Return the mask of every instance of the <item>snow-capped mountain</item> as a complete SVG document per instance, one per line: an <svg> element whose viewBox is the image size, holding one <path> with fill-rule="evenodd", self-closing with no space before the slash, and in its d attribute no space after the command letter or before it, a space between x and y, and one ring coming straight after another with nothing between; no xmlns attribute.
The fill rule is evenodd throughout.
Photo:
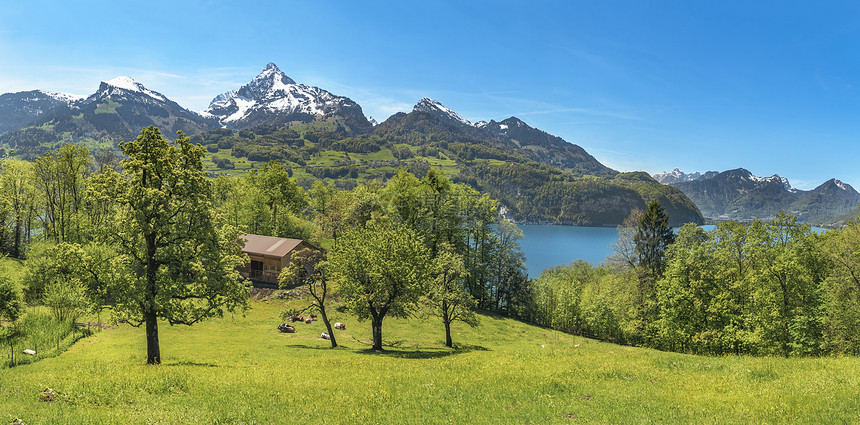
<svg viewBox="0 0 860 425"><path fill-rule="evenodd" d="M83 139L108 140L130 140L137 136L143 127L153 125L158 126L166 137L173 138L178 130L190 134L218 127L214 119L203 117L182 107L158 92L149 89L129 77L121 76L108 81L101 82L97 91L91 95L82 99L67 95L38 92L29 92L28 98L36 98L31 94L37 94L45 106L45 111L27 124L14 123L14 129L0 136L0 143L10 146L23 155L29 154L31 150L37 151L40 144L60 141L77 142ZM0 116L7 117L1 109Z"/></svg>
<svg viewBox="0 0 860 425"><path fill-rule="evenodd" d="M492 121L479 121L473 124L454 111L446 107L439 102L425 97L420 100L408 114L401 112L393 115L373 129L373 133L396 141L402 134L413 133L421 133L443 138L448 142L455 142L467 144L487 145L505 152L520 152L532 160L558 167L574 174L586 174L600 176L610 176L618 173L599 162L582 148L561 138L532 127L516 117L511 117L500 122Z"/></svg>
<svg viewBox="0 0 860 425"><path fill-rule="evenodd" d="M0 133L30 125L46 114L50 114L60 108L69 107L72 103L81 99L82 97L63 93L50 92L38 90L0 94Z"/></svg>
<svg viewBox="0 0 860 425"><path fill-rule="evenodd" d="M200 114L217 119L222 126L235 129L241 129L265 125L277 126L292 121L310 122L315 120L332 119L346 125L352 130L358 132L367 132L373 126L364 115L360 106L349 98L338 96L319 88L297 83L286 75L273 63L269 63L264 70L247 84L238 89L221 94L214 98L207 109Z"/></svg>
<svg viewBox="0 0 860 425"><path fill-rule="evenodd" d="M719 173L716 171L708 171L703 174L698 172L688 173L682 172L679 168L675 168L672 172L662 172L653 175L654 179L663 184L671 185L671 184L704 179L711 178Z"/></svg>
<svg viewBox="0 0 860 425"><path fill-rule="evenodd" d="M119 76L115 78L101 83L97 92L87 98L87 101L95 100L97 98L108 98L114 96L125 96L129 92L149 97L162 102L168 102L168 99L159 93L148 89L138 82L127 76Z"/></svg>
<svg viewBox="0 0 860 425"><path fill-rule="evenodd" d="M473 126L471 122L463 118L458 114L435 100L425 97L420 100L413 108L413 111L422 112L430 114L445 120L449 120L467 126Z"/></svg>
<svg viewBox="0 0 860 425"><path fill-rule="evenodd" d="M142 84L125 75L101 83L97 91L83 100L73 103L71 117L56 117L52 119L58 122L68 121L82 127L85 131L91 127L97 131L103 131L126 140L137 136L142 128L151 125L157 125L167 137L172 137L178 130L191 134L217 127L215 121L184 108L160 93L147 88Z"/></svg>
<svg viewBox="0 0 860 425"><path fill-rule="evenodd" d="M809 192L793 188L787 179L776 174L769 177L758 177L743 168L722 172L710 177L702 177L692 180L668 184L681 190L695 203L706 217L721 219L748 220L768 218L781 211L794 214L803 220L813 220L817 222L826 222L822 217L834 216L846 213L860 204L860 195L851 186L833 178Z"/></svg>

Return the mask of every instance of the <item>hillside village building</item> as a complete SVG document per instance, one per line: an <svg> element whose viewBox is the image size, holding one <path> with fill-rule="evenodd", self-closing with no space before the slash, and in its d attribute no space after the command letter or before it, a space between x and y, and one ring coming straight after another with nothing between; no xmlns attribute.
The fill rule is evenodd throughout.
<svg viewBox="0 0 860 425"><path fill-rule="evenodd" d="M283 268L288 265L292 254L304 248L316 250L319 249L302 240L249 234L239 236L247 241L242 251L249 256L249 262L239 267L239 271L242 276L250 279L256 283L278 285L278 278Z"/></svg>

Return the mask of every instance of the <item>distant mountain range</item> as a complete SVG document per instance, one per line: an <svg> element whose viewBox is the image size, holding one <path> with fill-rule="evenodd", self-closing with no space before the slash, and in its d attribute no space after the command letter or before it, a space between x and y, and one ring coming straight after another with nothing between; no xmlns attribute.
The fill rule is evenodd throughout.
<svg viewBox="0 0 860 425"><path fill-rule="evenodd" d="M644 173L622 173L605 166L579 146L532 127L516 117L472 123L434 99L422 98L409 113L399 113L378 124L365 116L360 104L317 87L296 83L271 62L247 84L216 96L205 111L194 112L126 76L103 82L95 93L84 98L38 90L0 95L0 145L27 159L65 143L73 142L95 147L115 147L117 142L135 138L143 126L156 125L168 136L180 130L189 135L228 135L251 131L240 138L248 149L256 149L254 158L268 158L277 150L286 166L320 174L331 165L315 159L330 151L330 157L349 158L349 153L379 151L381 157L411 158L428 163L434 158L456 163L455 181L465 182L501 201L510 218L523 222L593 225L618 225L633 209L642 208L651 200L658 200L665 206L674 225L690 221L701 223L704 216L719 219L748 219L769 217L780 210L792 212L811 222L851 211L860 203L860 197L849 185L833 180L812 191L796 191L782 177L757 178L745 170L685 174L679 170L650 177ZM359 178L385 177L366 167L356 172ZM298 128L301 133L277 133L281 128ZM234 154L249 152L237 149Z"/></svg>
<svg viewBox="0 0 860 425"><path fill-rule="evenodd" d="M410 113L397 113L375 127L369 136L393 145L402 144L423 146L443 150L447 156L456 159L459 171L454 179L470 184L501 202L509 217L521 222L605 226L618 225L635 209L643 209L650 200L659 200L666 210L672 224L678 225L688 222L703 223L702 216L694 204L679 190L660 184L645 173L620 173L605 166L579 146L530 126L513 116L500 122L495 121L472 123L436 101L425 97L419 101Z"/></svg>
<svg viewBox="0 0 860 425"><path fill-rule="evenodd" d="M661 173L654 175L656 180L680 189L695 203L706 218L718 220L749 220L769 218L782 211L796 215L802 220L818 225L831 225L838 224L834 217L849 213L860 205L860 194L849 185L836 179L831 179L810 191L799 190L792 187L787 179L778 175L767 177L757 177L747 170L740 168L721 172L710 171L703 174L695 173L686 174L677 169L670 173Z"/></svg>

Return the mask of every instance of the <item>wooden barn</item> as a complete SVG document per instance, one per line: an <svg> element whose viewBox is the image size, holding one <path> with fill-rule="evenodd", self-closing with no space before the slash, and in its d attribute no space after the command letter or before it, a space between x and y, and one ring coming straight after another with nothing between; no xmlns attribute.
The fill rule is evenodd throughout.
<svg viewBox="0 0 860 425"><path fill-rule="evenodd" d="M256 283L262 283L268 285L278 285L278 276L283 268L287 266L291 258L291 253L298 251L303 248L319 249L302 240L249 234L245 234L240 236L246 241L243 252L248 255L250 261L239 268L240 274Z"/></svg>

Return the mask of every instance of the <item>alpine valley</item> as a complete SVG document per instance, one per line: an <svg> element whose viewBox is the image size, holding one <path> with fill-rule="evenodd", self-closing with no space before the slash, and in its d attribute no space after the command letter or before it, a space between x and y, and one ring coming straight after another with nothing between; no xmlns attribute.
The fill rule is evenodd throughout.
<svg viewBox="0 0 860 425"><path fill-rule="evenodd" d="M798 213L805 220L823 220L828 211L844 214L857 206L858 193L843 183L832 181L811 192L794 191L776 181L774 186L751 180L748 186L731 186L728 179L708 174L687 182L661 180L669 186L643 172L619 172L605 166L579 146L532 127L516 117L472 123L433 99L422 98L409 113L397 113L380 123L365 117L360 105L349 98L293 81L272 62L247 84L216 96L205 111L193 112L126 76L102 82L95 94L82 98L37 90L0 95L0 148L28 160L67 143L77 143L99 151L115 150L118 142L134 139L143 127L155 125L167 136L181 130L211 153L205 164L211 175L242 175L273 159L283 164L302 186L308 187L319 178L339 187L350 188L361 182L388 179L403 168L421 177L432 167L440 169L454 181L466 183L500 202L500 213L517 222L595 226L616 226L635 209L643 209L652 199L661 202L674 226L688 222L703 223L706 217L751 218L769 216L780 209Z"/></svg>

